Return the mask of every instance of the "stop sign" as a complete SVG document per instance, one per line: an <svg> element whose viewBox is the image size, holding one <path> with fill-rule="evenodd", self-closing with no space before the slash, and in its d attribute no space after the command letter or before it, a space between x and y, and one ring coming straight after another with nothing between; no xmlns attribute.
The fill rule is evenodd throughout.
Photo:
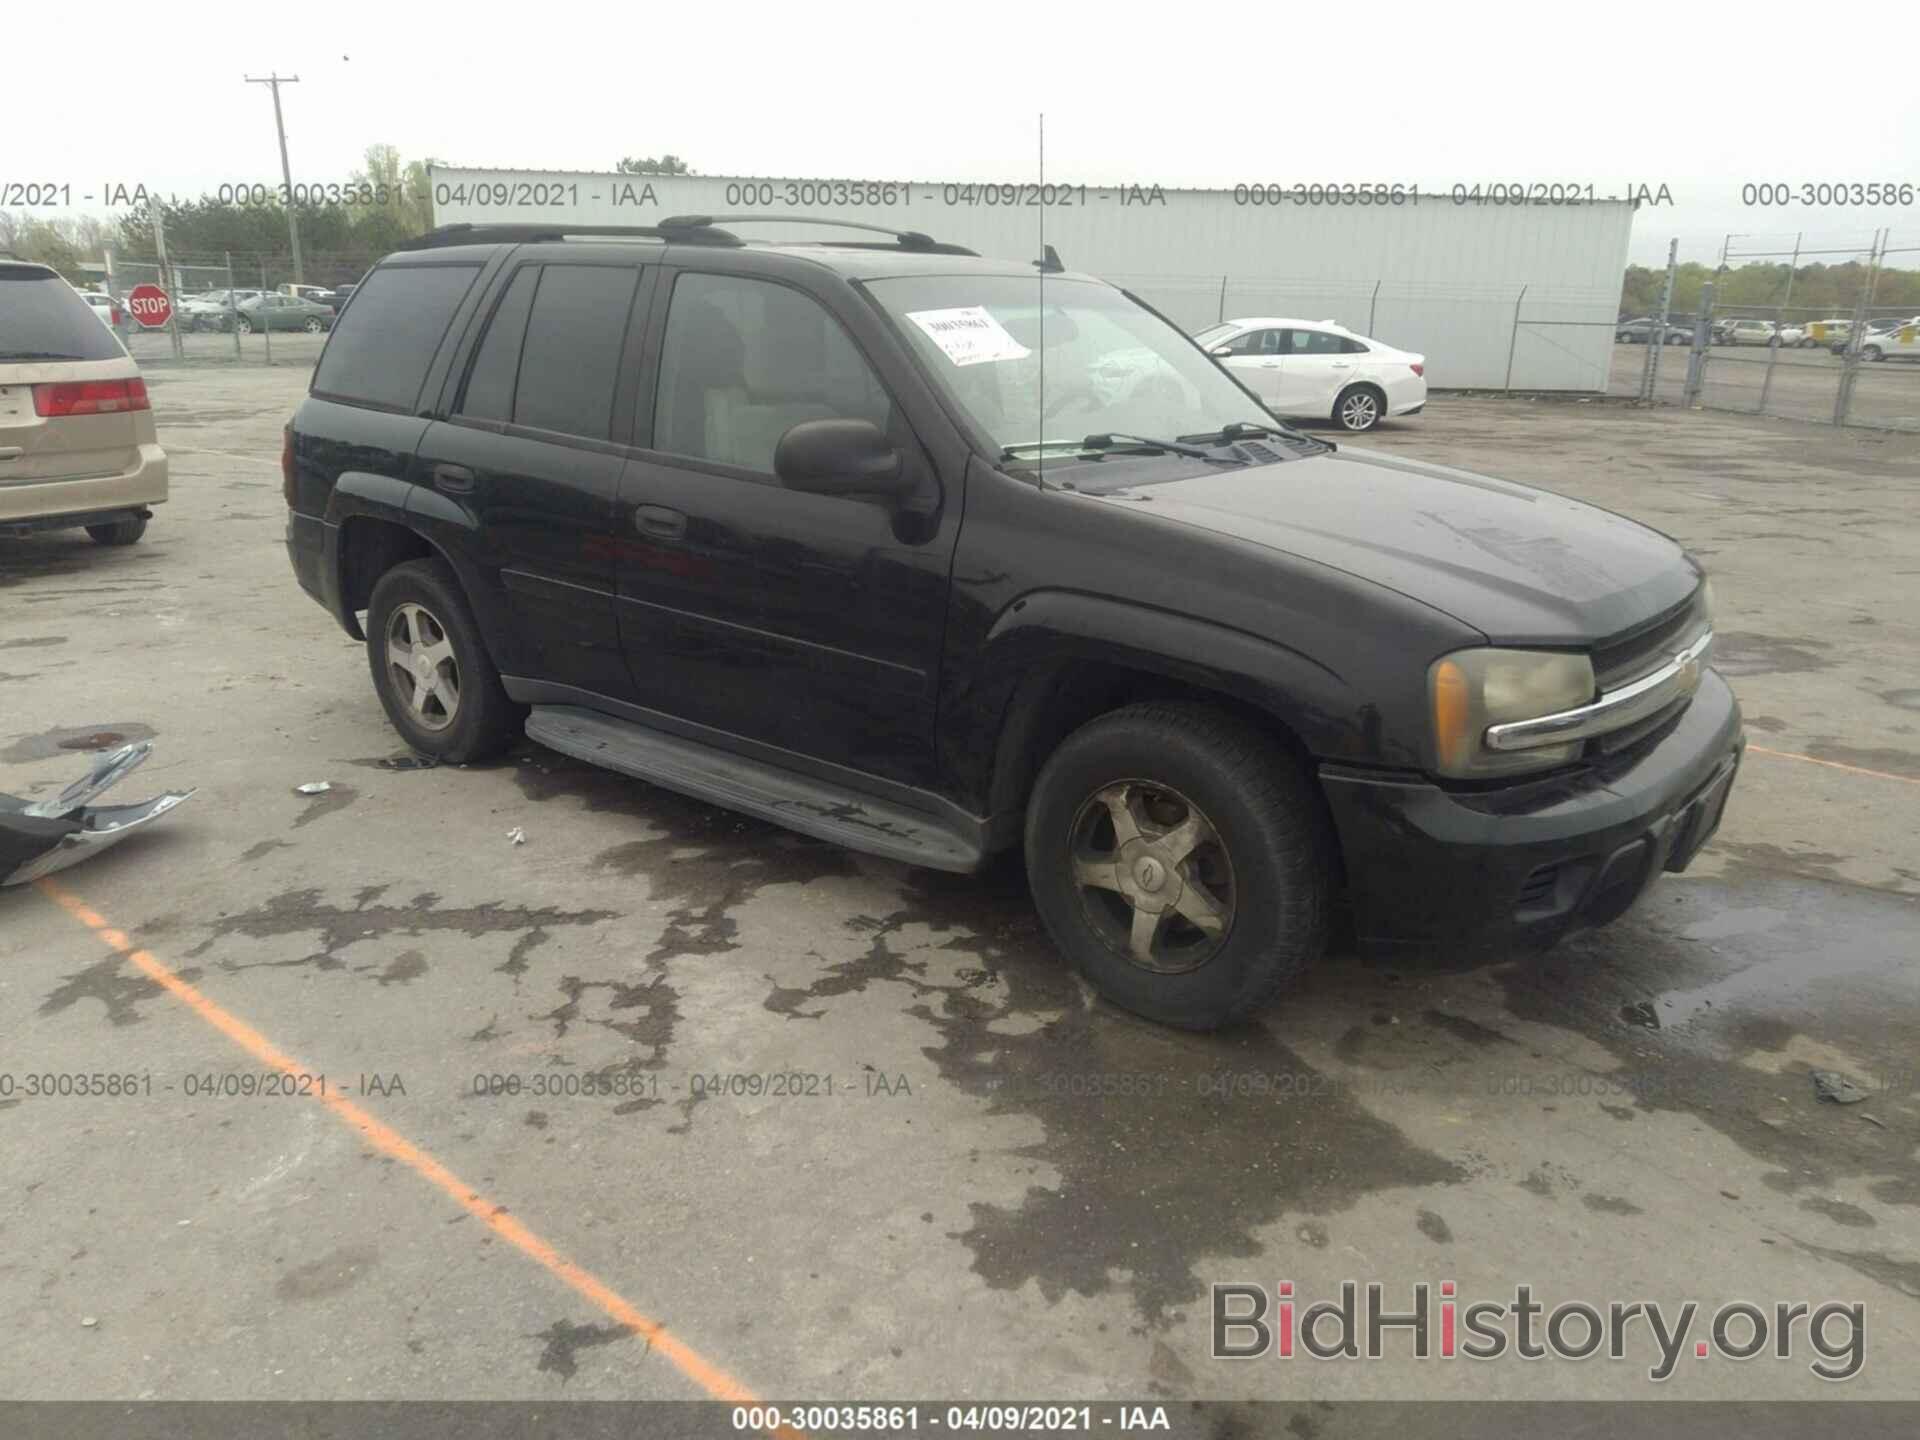
<svg viewBox="0 0 1920 1440"><path fill-rule="evenodd" d="M147 328L156 328L166 325L172 313L171 302L166 293L156 285L143 283L133 287L128 296L128 308L138 323Z"/></svg>

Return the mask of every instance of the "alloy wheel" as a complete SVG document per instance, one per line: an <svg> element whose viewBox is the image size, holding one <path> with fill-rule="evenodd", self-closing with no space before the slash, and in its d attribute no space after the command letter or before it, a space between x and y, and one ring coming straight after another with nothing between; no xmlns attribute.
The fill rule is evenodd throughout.
<svg viewBox="0 0 1920 1440"><path fill-rule="evenodd" d="M442 731L452 724L459 711L461 678L458 663L444 625L418 603L406 602L395 608L386 627L386 664L396 692L414 722L429 731Z"/></svg>
<svg viewBox="0 0 1920 1440"><path fill-rule="evenodd" d="M1351 431L1363 431L1371 427L1378 419L1378 402L1369 391L1356 391L1341 402L1340 417L1342 424Z"/></svg>
<svg viewBox="0 0 1920 1440"><path fill-rule="evenodd" d="M1109 945L1139 967L1160 974L1186 973L1204 965L1221 950L1231 930L1235 911L1233 868L1226 846L1212 823L1189 799L1170 787L1143 780L1126 780L1103 787L1082 803L1071 828L1069 862L1076 893L1092 927Z"/></svg>

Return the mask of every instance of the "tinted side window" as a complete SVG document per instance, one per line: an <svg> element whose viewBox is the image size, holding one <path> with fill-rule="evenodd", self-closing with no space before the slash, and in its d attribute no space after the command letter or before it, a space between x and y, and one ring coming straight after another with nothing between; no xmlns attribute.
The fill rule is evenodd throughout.
<svg viewBox="0 0 1920 1440"><path fill-rule="evenodd" d="M459 413L504 424L511 421L515 388L519 372L524 337L533 294L539 279L540 266L528 264L517 271L494 313L469 374Z"/></svg>
<svg viewBox="0 0 1920 1440"><path fill-rule="evenodd" d="M478 273L477 265L399 265L379 268L361 287L368 293L335 327L315 375L313 392L407 412L414 411L425 375L451 318Z"/></svg>
<svg viewBox="0 0 1920 1440"><path fill-rule="evenodd" d="M1296 329L1286 332L1290 338L1289 353L1295 355L1326 355L1342 353L1341 337L1325 332Z"/></svg>
<svg viewBox="0 0 1920 1440"><path fill-rule="evenodd" d="M632 267L550 264L543 268L526 328L513 411L513 423L600 440L609 438L614 389L633 296L641 271Z"/></svg>
<svg viewBox="0 0 1920 1440"><path fill-rule="evenodd" d="M0 265L0 359L32 353L83 360L119 359L126 353L89 304L62 279L37 267Z"/></svg>
<svg viewBox="0 0 1920 1440"><path fill-rule="evenodd" d="M685 274L676 280L669 312L656 397L653 448L772 474L774 448L787 429L808 419L863 418L886 430L891 420L891 398L840 324L812 298L779 284L730 276Z"/></svg>
<svg viewBox="0 0 1920 1440"><path fill-rule="evenodd" d="M1340 353L1347 354L1361 354L1370 353L1368 347L1359 341L1354 339L1342 337Z"/></svg>

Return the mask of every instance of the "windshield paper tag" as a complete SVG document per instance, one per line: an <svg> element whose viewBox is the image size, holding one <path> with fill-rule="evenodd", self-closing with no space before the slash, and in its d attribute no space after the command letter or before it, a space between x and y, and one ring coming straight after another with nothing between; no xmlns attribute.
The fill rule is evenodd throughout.
<svg viewBox="0 0 1920 1440"><path fill-rule="evenodd" d="M917 324L956 366L967 366L981 363L1023 359L1031 354L982 305L906 313L906 318Z"/></svg>

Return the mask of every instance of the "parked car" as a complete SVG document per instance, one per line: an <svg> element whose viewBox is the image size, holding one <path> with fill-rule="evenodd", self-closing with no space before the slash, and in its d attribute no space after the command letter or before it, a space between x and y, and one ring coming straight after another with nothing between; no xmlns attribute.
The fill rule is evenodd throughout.
<svg viewBox="0 0 1920 1440"><path fill-rule="evenodd" d="M1715 322L1713 329L1714 343L1725 345L1739 345L1744 344L1769 345L1774 342L1775 326L1771 321L1749 318L1729 318Z"/></svg>
<svg viewBox="0 0 1920 1440"><path fill-rule="evenodd" d="M1803 329L1803 337L1799 343L1802 348L1828 348L1835 353L1843 352L1852 329L1852 321L1848 318L1840 317L1807 322Z"/></svg>
<svg viewBox="0 0 1920 1440"><path fill-rule="evenodd" d="M1330 320L1317 322L1285 318L1249 318L1223 322L1200 332L1194 338L1277 416L1334 421L1348 431L1371 430L1382 418L1418 415L1426 402L1425 357L1352 332Z"/></svg>
<svg viewBox="0 0 1920 1440"><path fill-rule="evenodd" d="M1898 321L1863 337L1860 353L1864 359L1876 362L1890 360L1920 360L1920 317L1913 317L1903 321Z"/></svg>
<svg viewBox="0 0 1920 1440"><path fill-rule="evenodd" d="M99 322L91 305L50 267L24 262L0 262L0 536L80 526L100 545L130 545L143 536L153 507L167 499L167 458L159 443L140 368L117 337Z"/></svg>
<svg viewBox="0 0 1920 1440"><path fill-rule="evenodd" d="M277 293L283 294L325 305L330 303L333 292L327 287L317 285L303 284L289 282L281 285Z"/></svg>
<svg viewBox="0 0 1920 1440"><path fill-rule="evenodd" d="M1648 343L1649 336L1659 327L1659 321L1651 316L1621 321L1615 326L1616 343ZM1669 345L1689 345L1692 340L1692 327L1670 320L1662 333L1662 343Z"/></svg>
<svg viewBox="0 0 1920 1440"><path fill-rule="evenodd" d="M264 295L239 305L235 323L243 335L266 329L285 330L303 330L309 333L320 333L331 327L335 311L323 304L278 293Z"/></svg>
<svg viewBox="0 0 1920 1440"><path fill-rule="evenodd" d="M77 292L101 322L117 335L123 330L128 321L128 314L118 301L105 292L87 290ZM0 340L7 338L0 335Z"/></svg>
<svg viewBox="0 0 1920 1440"><path fill-rule="evenodd" d="M345 284L333 288L325 302L337 315L351 297L356 288L356 284Z"/></svg>
<svg viewBox="0 0 1920 1440"><path fill-rule="evenodd" d="M1125 293L1091 276L987 259L914 233L852 246L759 244L693 219L583 243L516 227L451 226L380 262L346 309L284 434L288 556L299 582L367 652L372 684L398 734L422 754L460 763L499 753L519 738L857 850L958 873L1019 847L1039 912L1057 945L1113 1003L1174 1025L1203 1029L1252 1013L1322 952L1337 905L1364 943L1541 944L1621 914L1661 871L1684 869L1716 827L1744 745L1738 705L1710 667L1710 596L1699 565L1671 538L1576 500L1415 460L1337 447L1278 423L1231 369Z"/></svg>
<svg viewBox="0 0 1920 1440"><path fill-rule="evenodd" d="M255 289L236 288L232 290L221 289L186 298L177 307L183 328L198 331L227 331L233 326L238 307L257 299L265 292Z"/></svg>

